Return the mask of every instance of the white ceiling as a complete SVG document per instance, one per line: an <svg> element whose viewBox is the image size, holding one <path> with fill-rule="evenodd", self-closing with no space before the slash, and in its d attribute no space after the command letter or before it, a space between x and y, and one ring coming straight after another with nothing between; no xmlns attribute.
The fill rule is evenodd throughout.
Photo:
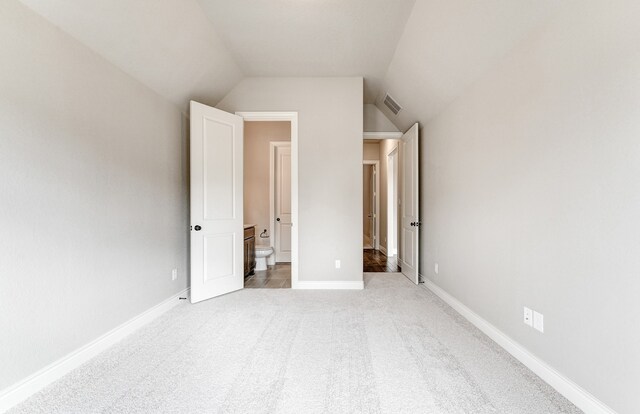
<svg viewBox="0 0 640 414"><path fill-rule="evenodd" d="M20 0L26 5L130 75L169 100L184 108L191 98L213 105L218 103L243 77L242 71L235 62L196 0Z"/></svg>
<svg viewBox="0 0 640 414"><path fill-rule="evenodd" d="M562 2L555 0L417 0L383 82L382 89L376 104L401 130L405 130L418 121L425 123L464 92L468 87L485 74L529 35L553 16ZM396 117L381 103L384 98L385 90L404 108Z"/></svg>
<svg viewBox="0 0 640 414"><path fill-rule="evenodd" d="M220 36L246 75L251 76L365 76L365 103L372 103L377 96L381 80L384 76L415 0L205 0L199 0Z"/></svg>
<svg viewBox="0 0 640 414"><path fill-rule="evenodd" d="M363 76L365 80L365 104L374 102L402 131L416 121L426 122L457 97L555 13L559 0L201 0L20 0L25 4L135 78L171 101L185 108L190 98L215 106L244 76ZM380 102L386 90L405 108L394 117Z"/></svg>

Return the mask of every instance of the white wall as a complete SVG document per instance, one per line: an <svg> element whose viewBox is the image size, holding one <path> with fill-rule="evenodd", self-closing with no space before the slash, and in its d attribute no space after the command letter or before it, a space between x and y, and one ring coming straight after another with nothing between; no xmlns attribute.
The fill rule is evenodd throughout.
<svg viewBox="0 0 640 414"><path fill-rule="evenodd" d="M385 114L380 111L374 104L365 104L363 108L364 122L364 132L395 132L399 131L397 127L389 120Z"/></svg>
<svg viewBox="0 0 640 414"><path fill-rule="evenodd" d="M363 81L358 77L342 78L247 78L234 88L217 107L230 112L239 111L297 111L299 116L299 223L293 223L299 226L299 281L362 281L362 185ZM334 259L341 259L341 269L335 269Z"/></svg>
<svg viewBox="0 0 640 414"><path fill-rule="evenodd" d="M425 276L619 413L640 413L640 304L640 52L640 3L633 1L597 2L582 2L519 45L511 54L431 122L426 122L422 132L422 161L423 251ZM544 335L522 324L523 305L544 313L545 329ZM433 273L434 262L439 262L439 276Z"/></svg>
<svg viewBox="0 0 640 414"><path fill-rule="evenodd" d="M0 368L0 390L4 389L185 288L187 267L188 184L187 143L183 136L180 110L131 78L15 0L0 1ZM171 282L171 271L177 267L180 276L177 282Z"/></svg>

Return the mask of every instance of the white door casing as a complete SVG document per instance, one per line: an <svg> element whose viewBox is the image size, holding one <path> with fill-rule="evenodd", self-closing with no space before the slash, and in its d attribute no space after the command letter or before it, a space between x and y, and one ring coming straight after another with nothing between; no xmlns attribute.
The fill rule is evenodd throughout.
<svg viewBox="0 0 640 414"><path fill-rule="evenodd" d="M401 138L402 154L402 171L401 175L402 191L400 207L401 213L400 261L402 273L415 284L419 284L419 230L420 226L419 211L419 127L416 122Z"/></svg>
<svg viewBox="0 0 640 414"><path fill-rule="evenodd" d="M191 212L190 216L191 232L191 302L194 303L237 290L242 289L244 281L243 232L243 119L238 116L192 101L190 107L190 126Z"/></svg>
<svg viewBox="0 0 640 414"><path fill-rule="evenodd" d="M291 262L292 241L291 240L292 231L291 190L291 147L290 143L273 143L273 159L272 168L274 179L274 195L273 193L275 215L275 219L274 247L276 258L276 262Z"/></svg>

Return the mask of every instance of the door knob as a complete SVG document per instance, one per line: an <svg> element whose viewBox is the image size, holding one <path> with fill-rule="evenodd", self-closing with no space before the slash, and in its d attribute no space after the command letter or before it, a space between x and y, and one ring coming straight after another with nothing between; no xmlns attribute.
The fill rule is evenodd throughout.
<svg viewBox="0 0 640 414"><path fill-rule="evenodd" d="M203 228L199 225L197 225L193 228L197 231L199 231Z"/></svg>
<svg viewBox="0 0 640 414"><path fill-rule="evenodd" d="M282 220L280 218L276 218L276 221L280 222Z"/></svg>

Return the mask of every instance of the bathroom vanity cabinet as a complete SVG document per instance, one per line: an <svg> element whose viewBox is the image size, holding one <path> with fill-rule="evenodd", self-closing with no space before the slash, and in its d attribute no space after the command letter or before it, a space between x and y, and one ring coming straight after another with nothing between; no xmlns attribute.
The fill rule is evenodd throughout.
<svg viewBox="0 0 640 414"><path fill-rule="evenodd" d="M249 275L254 274L256 264L255 255L255 225L244 225L244 275L245 277Z"/></svg>

